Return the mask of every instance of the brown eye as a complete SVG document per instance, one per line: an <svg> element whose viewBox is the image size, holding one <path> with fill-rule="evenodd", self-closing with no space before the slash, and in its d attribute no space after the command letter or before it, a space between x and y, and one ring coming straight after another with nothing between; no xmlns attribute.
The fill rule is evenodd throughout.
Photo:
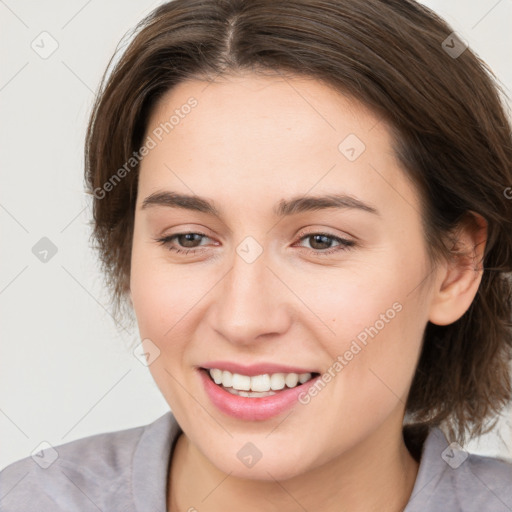
<svg viewBox="0 0 512 512"><path fill-rule="evenodd" d="M305 240L309 240L310 248L309 250L315 254L322 255L331 254L338 251L347 250L355 245L353 241L341 238L328 233L311 233L307 234L301 233L300 241ZM339 244L332 248L333 241Z"/></svg>
<svg viewBox="0 0 512 512"><path fill-rule="evenodd" d="M176 235L172 238L176 237L179 242L180 246L182 246L188 248L193 248L197 247L194 245L198 239L200 240L201 235L197 233L183 233L185 234L180 234Z"/></svg>
<svg viewBox="0 0 512 512"><path fill-rule="evenodd" d="M171 251L178 253L195 253L197 248L201 246L196 244L203 238L209 238L205 234L196 232L190 232L186 233L179 233L155 239L156 241L165 246ZM177 246L173 241L176 239L178 243Z"/></svg>

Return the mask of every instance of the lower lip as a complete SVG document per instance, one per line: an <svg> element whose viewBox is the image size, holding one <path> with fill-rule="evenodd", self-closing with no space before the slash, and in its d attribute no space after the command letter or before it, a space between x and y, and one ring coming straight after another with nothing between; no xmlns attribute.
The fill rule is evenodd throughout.
<svg viewBox="0 0 512 512"><path fill-rule="evenodd" d="M244 397L232 394L213 382L206 370L200 369L199 371L206 393L214 405L222 412L238 419L249 421L263 421L278 415L291 407L298 402L298 397L303 393L307 392L308 388L315 384L320 375L299 386L279 391L274 395L258 398L254 398Z"/></svg>

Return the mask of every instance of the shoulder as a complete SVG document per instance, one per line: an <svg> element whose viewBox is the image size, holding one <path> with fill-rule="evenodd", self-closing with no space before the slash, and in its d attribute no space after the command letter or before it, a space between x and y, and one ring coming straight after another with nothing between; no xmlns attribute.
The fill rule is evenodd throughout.
<svg viewBox="0 0 512 512"><path fill-rule="evenodd" d="M512 462L502 459L479 455L465 451L455 443L449 444L444 434L438 427L430 432L423 449L417 478L410 501L404 512L447 510L469 512L479 512L490 509L494 512L510 512L512 508Z"/></svg>
<svg viewBox="0 0 512 512"><path fill-rule="evenodd" d="M508 512L512 511L512 462L506 460L469 453L464 454L468 457L459 467L448 472L450 481L461 502L473 507L474 510L488 510Z"/></svg>
<svg viewBox="0 0 512 512"><path fill-rule="evenodd" d="M132 483L133 461L138 448L151 430L155 435L149 436L153 443L165 443L166 435L173 420L171 413L167 413L151 424L119 431L94 435L57 446L49 446L41 451L11 464L0 472L0 511L9 512L37 510L38 512L80 510L133 510Z"/></svg>

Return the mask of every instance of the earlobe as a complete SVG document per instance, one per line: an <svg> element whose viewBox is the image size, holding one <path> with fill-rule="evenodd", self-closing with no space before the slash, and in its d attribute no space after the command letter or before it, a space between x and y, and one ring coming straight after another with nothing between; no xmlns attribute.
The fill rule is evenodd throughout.
<svg viewBox="0 0 512 512"><path fill-rule="evenodd" d="M474 212L469 212L456 231L455 238L451 250L451 258L447 262L438 282L436 283L430 309L429 321L438 325L448 325L459 319L469 308L475 297L483 275L483 260L487 237L487 223L482 216Z"/></svg>

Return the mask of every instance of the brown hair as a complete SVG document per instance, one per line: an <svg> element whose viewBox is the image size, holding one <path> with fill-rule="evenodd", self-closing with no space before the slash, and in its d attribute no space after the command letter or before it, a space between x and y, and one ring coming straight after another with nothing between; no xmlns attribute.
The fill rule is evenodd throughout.
<svg viewBox="0 0 512 512"><path fill-rule="evenodd" d="M136 27L135 36L109 74L106 70L90 119L85 148L85 176L88 192L93 195L93 232L108 285L112 289L116 320L119 316L129 289L130 262L138 171L137 158L128 169L126 165L143 144L148 117L157 100L174 85L185 80L246 71L308 76L334 86L340 93L354 97L387 120L394 132L396 154L422 195L425 232L432 261L451 254L446 241L470 210L483 216L488 224L488 238L485 250L483 279L472 305L460 319L449 326L426 325L421 355L405 408L410 434L422 440L430 427L446 422L449 436L464 444L466 431L475 436L489 431L495 425L486 423L500 413L511 397L512 315L512 201L506 192L512 184L512 131L500 99L500 88L491 72L468 47L458 56L448 49L462 44L447 24L427 8L407 0L175 0L157 8Z"/></svg>

